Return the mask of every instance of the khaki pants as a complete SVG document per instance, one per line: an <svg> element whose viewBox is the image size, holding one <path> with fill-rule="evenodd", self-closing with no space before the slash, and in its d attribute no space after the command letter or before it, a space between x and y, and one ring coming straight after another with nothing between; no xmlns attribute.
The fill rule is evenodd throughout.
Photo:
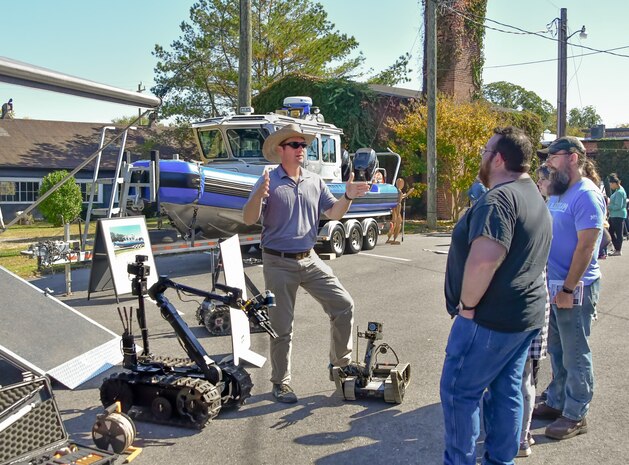
<svg viewBox="0 0 629 465"><path fill-rule="evenodd" d="M331 340L329 357L332 364L336 366L345 366L351 361L353 316L354 304L352 298L333 274L332 270L312 251L309 257L299 260L263 253L263 270L266 288L276 295L276 307L269 309L270 322L279 336L275 339L271 339L270 354L272 369L271 382L275 384L291 383L291 356L295 301L297 291L300 285L314 298L319 302L330 319Z"/></svg>

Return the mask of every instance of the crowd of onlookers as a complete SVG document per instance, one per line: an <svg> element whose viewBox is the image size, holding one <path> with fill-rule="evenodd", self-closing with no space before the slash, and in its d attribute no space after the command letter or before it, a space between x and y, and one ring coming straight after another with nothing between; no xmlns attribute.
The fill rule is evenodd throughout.
<svg viewBox="0 0 629 465"><path fill-rule="evenodd" d="M599 296L600 274L598 259L606 222L609 221L609 241L614 245L613 257L621 254L624 221L627 215L626 196L617 176L608 177L613 194L607 200L595 167L579 139L570 136L558 138L545 150L546 159L537 172L537 185L528 173L534 150L523 132L516 128L505 128L497 131L481 151L481 162L478 178L469 193L472 205L454 228L446 270L445 286L446 308L454 319L447 345L440 386L445 430L444 464L476 464L476 441L480 433L481 405L485 432L483 464L513 464L515 457L528 457L535 441L530 432L531 418L549 420L543 435L556 440L565 440L587 432L587 415L594 392L594 376L589 338ZM552 377L544 392L536 398L538 361L546 355L550 358Z"/></svg>

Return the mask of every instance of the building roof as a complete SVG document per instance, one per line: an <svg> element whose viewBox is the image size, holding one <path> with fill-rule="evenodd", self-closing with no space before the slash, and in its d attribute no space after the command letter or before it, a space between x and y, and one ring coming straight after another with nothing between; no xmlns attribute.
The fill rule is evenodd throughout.
<svg viewBox="0 0 629 465"><path fill-rule="evenodd" d="M72 170L96 152L99 145L103 126L114 126L101 123L93 123L35 120L24 119L0 119L0 168L59 169ZM129 132L125 150L129 150L136 160L142 152L142 145L149 136L154 133L155 129L139 128ZM120 138L104 150L101 159L101 169L115 169L117 159L120 149ZM161 158L170 158L177 151L171 147L159 147ZM117 136L124 127L106 131L105 143ZM93 169L94 164L90 163L85 169Z"/></svg>
<svg viewBox="0 0 629 465"><path fill-rule="evenodd" d="M417 99L421 99L422 95L420 91L416 90L398 87L376 84L369 84L369 88L373 91L379 94L389 96L393 96L399 98L405 99L410 98Z"/></svg>

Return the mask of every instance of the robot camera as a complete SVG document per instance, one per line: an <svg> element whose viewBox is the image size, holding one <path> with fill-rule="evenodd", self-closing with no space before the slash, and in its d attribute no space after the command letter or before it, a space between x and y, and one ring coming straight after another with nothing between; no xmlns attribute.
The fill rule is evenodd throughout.
<svg viewBox="0 0 629 465"><path fill-rule="evenodd" d="M148 256L144 255L136 255L136 261L128 264L127 269L128 273L141 279L144 279L150 275L150 266L144 264L148 260Z"/></svg>
<svg viewBox="0 0 629 465"><path fill-rule="evenodd" d="M368 322L367 326L367 330L365 332L363 337L374 340L382 339L382 335L383 327L382 323L376 322Z"/></svg>

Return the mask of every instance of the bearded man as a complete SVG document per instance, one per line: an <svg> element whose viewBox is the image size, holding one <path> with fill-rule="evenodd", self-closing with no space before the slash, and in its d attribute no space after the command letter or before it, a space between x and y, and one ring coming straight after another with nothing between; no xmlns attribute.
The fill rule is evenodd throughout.
<svg viewBox="0 0 629 465"><path fill-rule="evenodd" d="M576 137L566 136L556 140L545 150L548 154L546 164L550 171L548 192L551 196L548 205L553 221L553 235L548 264L548 274L551 292L551 312L548 339L548 351L551 361L553 378L548 388L546 401L537 405L532 413L535 418L554 420L545 430L545 435L558 440L571 438L587 432L586 416L594 391L594 378L589 338L592 320L599 297L600 270L598 262L598 251L606 212L605 200L601 191L589 177L596 175L593 163L587 159L585 147ZM557 291L553 299L553 283L557 283Z"/></svg>
<svg viewBox="0 0 629 465"><path fill-rule="evenodd" d="M531 142L522 130L509 127L496 130L483 149L479 179L490 189L466 213L454 228L447 262L445 289L447 311L455 317L447 345L440 386L445 430L444 464L476 464L476 443L480 430L480 400L484 403L485 451L482 464L512 464L519 448L523 406L521 387L523 371L531 341L544 325L547 293L544 275L551 239L551 219L545 204L528 172L533 151Z"/></svg>

